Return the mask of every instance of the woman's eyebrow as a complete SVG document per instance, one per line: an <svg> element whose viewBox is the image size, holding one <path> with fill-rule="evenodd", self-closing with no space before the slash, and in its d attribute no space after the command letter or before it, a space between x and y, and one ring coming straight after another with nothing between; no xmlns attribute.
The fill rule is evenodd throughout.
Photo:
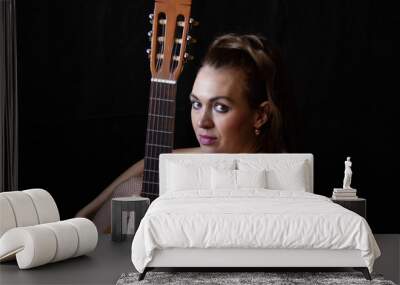
<svg viewBox="0 0 400 285"><path fill-rule="evenodd" d="M230 98L231 97L225 96L215 96L217 97L213 97L208 100L211 102L215 101L219 99L224 99L231 102L233 102L235 101ZM196 97L193 93L188 96L194 99L199 100L197 96Z"/></svg>

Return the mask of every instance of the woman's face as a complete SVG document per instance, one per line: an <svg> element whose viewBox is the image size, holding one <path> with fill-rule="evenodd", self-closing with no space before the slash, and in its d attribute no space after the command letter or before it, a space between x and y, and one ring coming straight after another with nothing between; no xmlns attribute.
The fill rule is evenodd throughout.
<svg viewBox="0 0 400 285"><path fill-rule="evenodd" d="M256 137L254 131L256 112L250 108L246 95L243 91L244 76L240 71L230 68L222 68L216 69L210 66L206 65L200 69L195 80L190 98L192 105L191 113L192 125L194 130L202 152L211 153L228 153L255 152Z"/></svg>

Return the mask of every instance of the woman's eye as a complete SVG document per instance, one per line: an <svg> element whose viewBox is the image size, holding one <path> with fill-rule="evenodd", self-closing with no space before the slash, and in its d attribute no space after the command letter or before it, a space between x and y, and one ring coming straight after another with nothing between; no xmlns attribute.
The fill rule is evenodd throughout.
<svg viewBox="0 0 400 285"><path fill-rule="evenodd" d="M197 101L191 101L192 107L194 109L199 109L201 107L201 103Z"/></svg>
<svg viewBox="0 0 400 285"><path fill-rule="evenodd" d="M228 106L221 104L216 104L214 107L214 108L217 112L224 113L228 112L230 108Z"/></svg>

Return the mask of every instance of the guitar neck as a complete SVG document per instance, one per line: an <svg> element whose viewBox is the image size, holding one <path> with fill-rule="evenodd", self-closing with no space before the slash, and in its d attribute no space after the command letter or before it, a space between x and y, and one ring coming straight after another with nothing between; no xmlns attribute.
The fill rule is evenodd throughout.
<svg viewBox="0 0 400 285"><path fill-rule="evenodd" d="M176 99L176 83L152 81L151 83L148 116L146 138L144 164L144 173L142 191L142 196L150 198L151 201L158 197L159 193L159 177L158 173L159 163L159 155L162 153L171 153L173 148L174 138L175 117Z"/></svg>
<svg viewBox="0 0 400 285"><path fill-rule="evenodd" d="M152 30L149 34L151 38L151 48L147 50L150 63L150 69L152 77L146 138L144 165L144 172L142 192L142 196L148 197L151 201L158 197L159 193L159 177L158 173L159 163L159 154L172 152L174 137L175 110L176 106L176 83L183 69L184 63L191 58L186 49L188 41L194 43L193 39L188 33L191 25L195 26L197 22L190 18L191 0L155 0L154 14L150 15L152 26Z"/></svg>

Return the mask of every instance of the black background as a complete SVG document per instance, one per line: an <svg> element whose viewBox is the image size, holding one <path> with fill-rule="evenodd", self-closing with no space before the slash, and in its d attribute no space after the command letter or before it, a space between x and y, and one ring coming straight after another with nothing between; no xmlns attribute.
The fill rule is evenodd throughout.
<svg viewBox="0 0 400 285"><path fill-rule="evenodd" d="M394 41L398 36L398 11L387 2L359 0L303 1L271 0L267 1L193 0L192 16L201 23L191 34L200 41L190 50L196 59L186 66L178 84L175 143L175 148L197 146L190 122L190 107L188 98L199 63L208 45L217 35L228 32L260 33L275 42L281 49L288 69L294 105L299 115L294 137L298 152L309 152L314 154L315 193L330 196L333 188L342 186L345 156L352 156L353 174L352 186L358 190L358 195L367 199L368 222L375 233L400 233L399 222L394 218L398 213L398 202L394 198L398 191L397 180L397 148L395 120L399 67L398 44ZM150 78L149 66L145 49L149 47L147 33L151 28L147 17L154 7L154 1L133 0L59 1L17 1L19 117L20 129L20 189L38 187L46 189L54 196L63 219L71 217L98 194L115 178L136 161L143 157Z"/></svg>

